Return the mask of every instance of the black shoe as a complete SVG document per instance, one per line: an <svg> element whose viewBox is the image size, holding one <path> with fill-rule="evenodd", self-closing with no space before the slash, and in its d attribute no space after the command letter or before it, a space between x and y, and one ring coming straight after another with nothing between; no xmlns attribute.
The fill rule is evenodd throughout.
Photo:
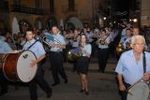
<svg viewBox="0 0 150 100"><path fill-rule="evenodd" d="M85 95L89 96L87 95L89 95L89 91L85 91Z"/></svg>
<svg viewBox="0 0 150 100"><path fill-rule="evenodd" d="M65 79L64 82L65 83L67 84L68 83L68 79Z"/></svg>
<svg viewBox="0 0 150 100"><path fill-rule="evenodd" d="M52 95L52 89L48 92L47 93L47 98L50 98Z"/></svg>
<svg viewBox="0 0 150 100"><path fill-rule="evenodd" d="M78 92L81 93L85 92L85 89L82 89Z"/></svg>
<svg viewBox="0 0 150 100"><path fill-rule="evenodd" d="M54 83L50 86L55 86L61 83L59 83L59 81L58 83Z"/></svg>

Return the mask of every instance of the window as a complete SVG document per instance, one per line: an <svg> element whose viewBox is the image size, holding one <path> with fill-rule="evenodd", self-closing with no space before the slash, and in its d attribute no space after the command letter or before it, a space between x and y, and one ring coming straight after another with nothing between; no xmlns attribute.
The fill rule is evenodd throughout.
<svg viewBox="0 0 150 100"><path fill-rule="evenodd" d="M68 10L71 11L75 11L75 1L73 0L68 0Z"/></svg>
<svg viewBox="0 0 150 100"><path fill-rule="evenodd" d="M54 0L50 0L50 12L53 13L54 13Z"/></svg>
<svg viewBox="0 0 150 100"><path fill-rule="evenodd" d="M17 5L20 5L20 0L13 0L13 3Z"/></svg>
<svg viewBox="0 0 150 100"><path fill-rule="evenodd" d="M42 0L35 0L35 7L37 8L41 8L42 6Z"/></svg>

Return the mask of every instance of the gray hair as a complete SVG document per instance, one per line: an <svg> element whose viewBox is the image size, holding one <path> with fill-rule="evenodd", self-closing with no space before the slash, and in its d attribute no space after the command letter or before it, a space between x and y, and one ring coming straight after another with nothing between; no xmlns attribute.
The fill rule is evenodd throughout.
<svg viewBox="0 0 150 100"><path fill-rule="evenodd" d="M138 39L142 39L145 45L146 41L145 43L145 38L141 35L134 35L133 37L132 35L131 41L131 45L135 44L135 40Z"/></svg>

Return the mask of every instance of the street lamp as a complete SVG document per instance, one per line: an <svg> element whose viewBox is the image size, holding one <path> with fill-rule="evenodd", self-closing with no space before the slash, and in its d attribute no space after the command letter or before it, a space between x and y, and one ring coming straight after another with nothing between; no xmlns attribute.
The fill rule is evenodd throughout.
<svg viewBox="0 0 150 100"><path fill-rule="evenodd" d="M108 18L104 17L102 18L105 20Z"/></svg>
<svg viewBox="0 0 150 100"><path fill-rule="evenodd" d="M108 18L104 17L103 18L104 22L104 26L106 26L106 19Z"/></svg>
<svg viewBox="0 0 150 100"><path fill-rule="evenodd" d="M135 24L137 22L137 18L134 18L133 21Z"/></svg>

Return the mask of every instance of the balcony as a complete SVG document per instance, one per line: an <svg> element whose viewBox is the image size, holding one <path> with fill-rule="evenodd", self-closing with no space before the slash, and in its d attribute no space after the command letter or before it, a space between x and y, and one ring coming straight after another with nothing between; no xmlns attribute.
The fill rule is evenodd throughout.
<svg viewBox="0 0 150 100"><path fill-rule="evenodd" d="M11 12L25 13L30 14L43 15L44 14L43 9L38 8L34 8L28 7L24 5L17 5L13 4L15 5L11 5Z"/></svg>

